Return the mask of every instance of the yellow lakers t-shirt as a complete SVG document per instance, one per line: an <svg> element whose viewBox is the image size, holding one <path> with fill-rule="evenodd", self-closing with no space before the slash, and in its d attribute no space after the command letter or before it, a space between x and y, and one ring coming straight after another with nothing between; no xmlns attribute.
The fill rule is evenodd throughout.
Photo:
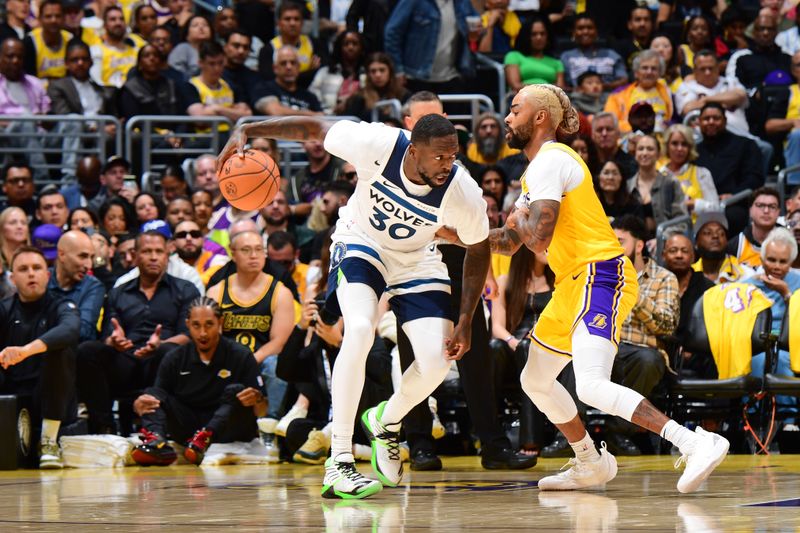
<svg viewBox="0 0 800 533"><path fill-rule="evenodd" d="M612 259L623 254L623 250L610 225L593 187L591 173L579 155L566 145L554 142L544 144L527 168L521 179L521 194L517 202L517 207L526 207L538 200L554 200L560 202L560 211L553 238L547 252L549 265L556 275L556 283L572 273L581 269L590 263Z"/></svg>
<svg viewBox="0 0 800 533"><path fill-rule="evenodd" d="M230 86L222 79L219 80L219 87L213 88L204 83L200 75L190 79L190 84L197 89L201 103L205 105L220 105L226 107L231 107L234 103L234 94ZM220 131L227 131L229 128L227 124L222 124L218 127Z"/></svg>
<svg viewBox="0 0 800 533"><path fill-rule="evenodd" d="M66 30L61 30L61 41L60 46L56 49L51 49L45 44L41 28L35 28L30 33L36 52L36 77L41 79L58 78L66 77L66 69L65 60L67 44L73 36Z"/></svg>

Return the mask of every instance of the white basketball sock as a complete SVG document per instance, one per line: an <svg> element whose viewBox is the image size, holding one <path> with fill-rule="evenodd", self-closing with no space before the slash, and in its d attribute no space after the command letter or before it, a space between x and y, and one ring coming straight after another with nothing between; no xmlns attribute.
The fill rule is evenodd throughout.
<svg viewBox="0 0 800 533"><path fill-rule="evenodd" d="M587 431L580 441L574 443L570 442L570 445L574 451L578 460L585 462L594 462L600 459L600 456L596 449L595 445Z"/></svg>
<svg viewBox="0 0 800 533"><path fill-rule="evenodd" d="M672 443L680 449L681 453L686 454L690 453L694 450L698 438L696 434L673 420L669 420L661 430L660 436Z"/></svg>

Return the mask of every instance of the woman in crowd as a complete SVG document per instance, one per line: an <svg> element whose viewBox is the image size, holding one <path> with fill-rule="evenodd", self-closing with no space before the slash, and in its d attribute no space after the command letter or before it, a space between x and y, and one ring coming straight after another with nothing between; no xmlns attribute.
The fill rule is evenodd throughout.
<svg viewBox="0 0 800 533"><path fill-rule="evenodd" d="M681 42L686 44L681 44L678 50L678 57L682 75L686 76L692 73L694 66L694 54L701 50L706 49L714 50L714 37L712 25L703 15L692 16L686 23Z"/></svg>
<svg viewBox="0 0 800 533"><path fill-rule="evenodd" d="M129 35L134 42L137 48L140 48L148 42L153 31L158 25L157 19L158 15L155 9L150 5L145 3L141 3L134 9L132 17L133 22L131 28L132 32Z"/></svg>
<svg viewBox="0 0 800 533"><path fill-rule="evenodd" d="M93 232L97 230L99 226L99 221L97 215L89 209L81 207L79 207L72 210L69 216L68 223L68 228L71 230L77 229L84 230L89 230Z"/></svg>
<svg viewBox="0 0 800 533"><path fill-rule="evenodd" d="M175 198L181 196L189 196L189 187L181 167L177 165L169 165L164 171L161 178L160 185L162 196L161 200L163 204L167 204Z"/></svg>
<svg viewBox="0 0 800 533"><path fill-rule="evenodd" d="M364 69L364 43L360 33L354 31L346 31L339 34L334 41L330 66L320 67L308 89L317 96L326 114L342 114L346 100L360 89L360 79Z"/></svg>
<svg viewBox="0 0 800 533"><path fill-rule="evenodd" d="M593 175L595 175L600 169L600 162L596 146L590 137L578 135L565 143L571 148L581 157Z"/></svg>
<svg viewBox="0 0 800 533"><path fill-rule="evenodd" d="M139 50L136 69L127 79L120 92L120 116L126 119L138 115L178 115L185 114L185 109L180 109L178 91L174 81L164 76L161 67L164 58L155 46L148 44Z"/></svg>
<svg viewBox="0 0 800 533"><path fill-rule="evenodd" d="M99 209L99 219L101 224L101 228L111 236L117 235L129 232L138 227L135 222L135 218L127 201L117 197L113 197L103 203Z"/></svg>
<svg viewBox="0 0 800 533"><path fill-rule="evenodd" d="M628 177L624 175L619 165L613 160L609 160L602 167L599 173L594 174L595 190L606 214L610 220L628 214L641 215L641 209L639 204L628 191L626 182Z"/></svg>
<svg viewBox="0 0 800 533"><path fill-rule="evenodd" d="M688 211L694 213L701 211L722 209L711 173L707 168L698 166L692 162L698 157L692 128L681 124L676 124L669 127L664 134L664 154L667 160L660 169L670 173L679 182L686 197L685 203Z"/></svg>
<svg viewBox="0 0 800 533"><path fill-rule="evenodd" d="M551 43L550 28L545 19L540 17L534 17L523 25L515 45L515 49L507 53L504 60L506 77L509 90L514 93L518 92L524 85L540 83L554 84L564 88L564 67L561 61L547 54Z"/></svg>
<svg viewBox="0 0 800 533"><path fill-rule="evenodd" d="M508 273L497 274L498 295L492 302L491 322L492 336L490 346L495 356L495 360L507 370L503 373L499 368L497 374L498 390L503 390L502 382L518 383L520 373L526 364L529 341L527 337L538 317L551 298L555 279L553 272L549 269L545 253L535 254L526 248L520 250L512 257ZM543 444L543 417L524 394L519 394L520 408L520 448L527 453L537 453ZM510 374L509 379L502 379L504 374Z"/></svg>
<svg viewBox="0 0 800 533"><path fill-rule="evenodd" d="M193 207L194 216L194 220L200 227L204 234L209 232L208 224L213 212L213 198L210 192L202 189L200 189L192 193L191 198L191 203Z"/></svg>
<svg viewBox="0 0 800 533"><path fill-rule="evenodd" d="M134 199L133 205L138 224L141 225L147 222L158 219L163 219L164 213L164 207L156 197L150 193L146 192L140 192Z"/></svg>
<svg viewBox="0 0 800 533"><path fill-rule="evenodd" d="M165 220L173 230L182 221L195 219L195 211L191 200L187 197L183 196L178 196L167 204Z"/></svg>
<svg viewBox="0 0 800 533"><path fill-rule="evenodd" d="M670 175L657 169L657 163L660 152L659 143L653 135L644 135L636 142L635 159L639 167L638 172L628 180L627 187L632 196L642 207L641 213L646 222L647 228L652 238L655 234L656 227L663 222L678 216L687 214L684 194L680 184Z"/></svg>
<svg viewBox="0 0 800 533"><path fill-rule="evenodd" d="M498 206L502 206L508 188L507 183L507 178L504 170L498 166L494 165L490 165L483 168L478 177L478 181L484 193L493 196L497 202Z"/></svg>
<svg viewBox="0 0 800 533"><path fill-rule="evenodd" d="M210 23L203 15L194 15L189 20L185 27L182 37L182 41L170 52L168 60L169 65L184 74L187 79L196 76L200 73L199 62L199 52L200 44L207 41L212 41L214 37Z"/></svg>
<svg viewBox="0 0 800 533"><path fill-rule="evenodd" d="M403 103L408 97L410 93L400 84L395 75L395 69L391 58L383 52L377 52L370 55L366 60L367 73L365 86L346 101L344 107L343 115L356 116L366 121L371 121L373 108L379 100L396 99Z"/></svg>
<svg viewBox="0 0 800 533"><path fill-rule="evenodd" d="M17 207L8 207L0 213L0 258L2 265L4 271L10 271L10 263L14 253L20 247L30 243L30 234L28 220L24 211Z"/></svg>
<svg viewBox="0 0 800 533"><path fill-rule="evenodd" d="M652 40L650 45L650 49L658 53L664 59L665 69L664 78L672 93L675 94L683 81L679 59L672 42L668 35L664 34L656 34Z"/></svg>

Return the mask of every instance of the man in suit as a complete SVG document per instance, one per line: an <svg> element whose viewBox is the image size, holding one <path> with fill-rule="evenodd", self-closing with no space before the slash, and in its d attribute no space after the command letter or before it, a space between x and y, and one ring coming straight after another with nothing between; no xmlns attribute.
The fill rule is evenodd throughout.
<svg viewBox="0 0 800 533"><path fill-rule="evenodd" d="M68 45L65 58L67 73L66 77L50 82L47 92L51 102L51 113L61 115L74 114L90 117L94 115L115 114L111 92L107 92L90 78L89 71L93 63L89 47L82 41L74 40ZM64 136L63 140L62 167L65 174L74 177L81 140L79 134L82 128L91 131L96 131L98 125L91 120L79 122L60 122L57 127L57 131ZM105 137L113 139L116 132L116 125L112 123L105 126Z"/></svg>

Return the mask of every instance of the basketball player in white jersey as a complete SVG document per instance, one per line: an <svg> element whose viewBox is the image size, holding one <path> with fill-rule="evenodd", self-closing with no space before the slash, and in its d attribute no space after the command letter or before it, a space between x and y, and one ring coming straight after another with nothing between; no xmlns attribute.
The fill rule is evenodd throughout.
<svg viewBox="0 0 800 533"><path fill-rule="evenodd" d="M331 456L327 461L322 496L332 498L364 498L400 482L403 471L398 445L400 422L407 413L436 389L447 373L452 359L459 359L469 348L472 318L486 279L489 264L488 221L480 188L464 169L454 163L459 148L455 128L445 117L428 114L420 119L411 133L383 125L342 121L334 123L310 117L275 118L242 126L236 130L218 158L218 167L229 157L241 154L248 137L263 137L298 141L321 140L330 153L355 165L358 175L357 189L346 206L341 208L332 244L328 296L325 310L344 317L344 339L332 373L333 430ZM369 480L356 471L351 451L353 426L364 380L366 358L374 338L378 314L378 300L383 292L389 293L391 305L413 347L416 359L404 374L399 388L389 400L365 412L361 422L373 442L372 464L381 481ZM450 281L435 242L436 233L444 226L455 227L458 238L467 247L460 312L455 329L449 311Z"/></svg>

